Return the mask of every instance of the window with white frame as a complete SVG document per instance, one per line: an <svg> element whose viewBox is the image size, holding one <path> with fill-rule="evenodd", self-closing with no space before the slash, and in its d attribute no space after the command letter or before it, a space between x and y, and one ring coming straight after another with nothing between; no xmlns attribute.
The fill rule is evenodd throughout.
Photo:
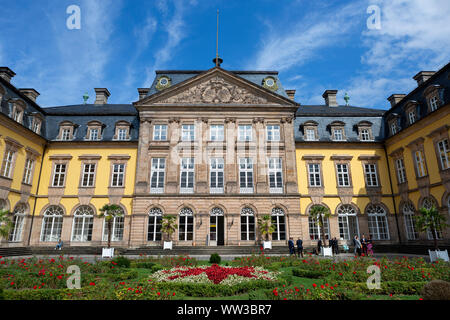
<svg viewBox="0 0 450 320"><path fill-rule="evenodd" d="M87 242L92 240L92 236L94 217L94 211L91 207L84 205L80 205L76 210L74 216L72 234L72 241L81 242Z"/></svg>
<svg viewBox="0 0 450 320"><path fill-rule="evenodd" d="M27 158L25 164L25 166L23 178L22 182L25 184L27 184L31 185L32 181L32 174L34 165L34 161L30 158Z"/></svg>
<svg viewBox="0 0 450 320"><path fill-rule="evenodd" d="M117 140L118 140L122 141L127 140L128 130L124 128L119 128L117 131Z"/></svg>
<svg viewBox="0 0 450 320"><path fill-rule="evenodd" d="M54 173L52 186L55 187L63 187L65 184L66 168L66 164L55 164L54 167Z"/></svg>
<svg viewBox="0 0 450 320"><path fill-rule="evenodd" d="M437 110L439 106L439 102L437 96L433 96L429 99L430 109L432 111L433 111Z"/></svg>
<svg viewBox="0 0 450 320"><path fill-rule="evenodd" d="M182 158L181 160L180 175L180 192L183 193L193 193L194 191L194 175L195 171L194 162L194 158Z"/></svg>
<svg viewBox="0 0 450 320"><path fill-rule="evenodd" d="M278 125L267 125L267 141L280 141L280 126Z"/></svg>
<svg viewBox="0 0 450 320"><path fill-rule="evenodd" d="M426 167L425 160L423 153L421 150L418 150L414 152L414 156L416 168L417 175L419 178L427 175L427 171Z"/></svg>
<svg viewBox="0 0 450 320"><path fill-rule="evenodd" d="M22 113L24 111L19 110L16 106L16 108L14 108L13 113L13 120L17 122L21 123L21 119Z"/></svg>
<svg viewBox="0 0 450 320"><path fill-rule="evenodd" d="M337 164L336 167L337 171L338 185L340 187L348 187L351 185L350 181L349 168L349 164Z"/></svg>
<svg viewBox="0 0 450 320"><path fill-rule="evenodd" d="M283 191L282 167L282 159L280 158L269 158L268 161L268 169L269 183L269 187L270 193L282 193Z"/></svg>
<svg viewBox="0 0 450 320"><path fill-rule="evenodd" d="M320 164L316 163L310 163L312 164L308 164L308 168L309 184L310 187L321 187L321 179Z"/></svg>
<svg viewBox="0 0 450 320"><path fill-rule="evenodd" d="M179 240L182 241L192 241L193 239L194 222L193 211L189 208L185 207L180 211L179 218Z"/></svg>
<svg viewBox="0 0 450 320"><path fill-rule="evenodd" d="M371 141L371 138L369 129L363 128L365 129L361 129L360 133L361 141Z"/></svg>
<svg viewBox="0 0 450 320"><path fill-rule="evenodd" d="M314 218L310 216L308 218L310 240L319 240L319 239L323 240L322 238L321 229L317 218ZM329 219L323 219L323 223L325 236L326 239L329 239Z"/></svg>
<svg viewBox="0 0 450 320"><path fill-rule="evenodd" d="M412 124L416 122L416 112L413 110L411 110L408 114L409 123Z"/></svg>
<svg viewBox="0 0 450 320"><path fill-rule="evenodd" d="M148 229L148 233L147 240L150 241L161 241L162 239L162 231L161 233L162 219L163 213L161 209L156 207L153 207L149 212Z"/></svg>
<svg viewBox="0 0 450 320"><path fill-rule="evenodd" d="M352 240L355 235L359 236L359 227L356 209L351 205L340 205L337 210L338 218L339 232L341 240Z"/></svg>
<svg viewBox="0 0 450 320"><path fill-rule="evenodd" d="M344 140L343 129L333 129L333 140L336 141L342 141Z"/></svg>
<svg viewBox="0 0 450 320"><path fill-rule="evenodd" d="M123 240L124 226L124 213L122 207L121 210L121 216L114 216L111 221L111 240L112 242L121 241ZM103 226L103 235L102 240L104 241L108 241L108 223L105 218L104 221Z"/></svg>
<svg viewBox="0 0 450 320"><path fill-rule="evenodd" d="M213 193L223 193L224 191L224 159L222 158L211 158L210 163L210 192Z"/></svg>
<svg viewBox="0 0 450 320"><path fill-rule="evenodd" d="M210 140L213 141L224 141L224 126L222 125L211 125L210 128Z"/></svg>
<svg viewBox="0 0 450 320"><path fill-rule="evenodd" d="M166 141L167 139L167 125L157 124L159 125L154 125L153 130L153 140L156 141ZM182 141L186 141L188 140L184 140Z"/></svg>
<svg viewBox="0 0 450 320"><path fill-rule="evenodd" d="M40 134L41 122L35 118L34 118L32 126L32 131L36 133L36 134Z"/></svg>
<svg viewBox="0 0 450 320"><path fill-rule="evenodd" d="M401 158L395 160L397 174L398 182L399 184L407 182L406 181L406 172L404 164L404 160Z"/></svg>
<svg viewBox="0 0 450 320"><path fill-rule="evenodd" d="M62 128L61 136L61 140L66 141L71 140L71 129L65 128L63 130Z"/></svg>
<svg viewBox="0 0 450 320"><path fill-rule="evenodd" d="M99 140L99 129L95 128L91 129L90 128L89 140L94 141Z"/></svg>
<svg viewBox="0 0 450 320"><path fill-rule="evenodd" d="M238 140L241 141L252 141L252 126L250 125L239 125L238 130Z"/></svg>
<svg viewBox="0 0 450 320"><path fill-rule="evenodd" d="M387 219L386 215L386 211L383 206L379 205L369 205L367 209L368 223L370 237L374 240L389 240L389 232Z"/></svg>
<svg viewBox="0 0 450 320"><path fill-rule="evenodd" d="M15 154L16 153L12 150L6 150L5 153L3 160L2 169L2 176L7 178L11 178L13 170L12 171Z"/></svg>
<svg viewBox="0 0 450 320"><path fill-rule="evenodd" d="M439 155L439 158L441 165L442 170L446 170L446 169L450 168L450 154L449 143L448 139L443 139L445 140L442 140L437 143Z"/></svg>
<svg viewBox="0 0 450 320"><path fill-rule="evenodd" d="M403 204L402 210L402 214L403 212L405 226L406 234L408 240L417 240L418 238L418 233L415 228L414 220L415 210L413 206L410 202Z"/></svg>
<svg viewBox="0 0 450 320"><path fill-rule="evenodd" d="M112 165L112 169L111 186L114 187L123 187L124 185L125 164L114 164Z"/></svg>
<svg viewBox="0 0 450 320"><path fill-rule="evenodd" d="M194 141L195 139L195 125L182 125L182 141Z"/></svg>
<svg viewBox="0 0 450 320"><path fill-rule="evenodd" d="M165 175L165 158L153 158L152 160L151 171L150 192L153 193L163 193L164 191Z"/></svg>
<svg viewBox="0 0 450 320"><path fill-rule="evenodd" d="M62 231L63 219L63 215L64 213L62 207L52 205L47 208L44 213L42 226L40 240L43 242L56 242L60 240Z"/></svg>
<svg viewBox="0 0 450 320"><path fill-rule="evenodd" d="M378 187L377 167L376 164L364 164L364 169L365 173L366 183L368 187Z"/></svg>
<svg viewBox="0 0 450 320"><path fill-rule="evenodd" d="M272 240L278 241L282 240L286 240L286 230L285 217L285 213L283 209L278 207L276 207L272 209L271 214L271 224L275 226L275 230L272 234Z"/></svg>
<svg viewBox="0 0 450 320"><path fill-rule="evenodd" d="M27 206L23 203L19 203L14 210L13 214L12 227L10 231L9 238L9 242L21 242L26 213L27 213Z"/></svg>
<svg viewBox="0 0 450 320"><path fill-rule="evenodd" d="M239 165L240 187L240 193L253 193L253 162L251 158L240 158L239 161Z"/></svg>
<svg viewBox="0 0 450 320"><path fill-rule="evenodd" d="M246 241L255 240L255 215L253 209L249 208L250 207L246 207L241 210L241 239L242 241Z"/></svg>
<svg viewBox="0 0 450 320"><path fill-rule="evenodd" d="M397 126L395 122L392 122L390 126L391 130L391 135L395 135L397 132Z"/></svg>
<svg viewBox="0 0 450 320"><path fill-rule="evenodd" d="M84 187L92 187L94 186L95 174L96 164L84 164L83 167L82 181L81 186Z"/></svg>
<svg viewBox="0 0 450 320"><path fill-rule="evenodd" d="M306 142L307 141L315 141L316 139L316 134L315 130L311 128L307 128L305 131Z"/></svg>

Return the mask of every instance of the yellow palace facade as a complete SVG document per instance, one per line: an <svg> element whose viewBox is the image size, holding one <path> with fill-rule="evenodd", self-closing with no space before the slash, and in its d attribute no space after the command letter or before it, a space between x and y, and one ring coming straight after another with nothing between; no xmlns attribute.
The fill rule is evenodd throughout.
<svg viewBox="0 0 450 320"><path fill-rule="evenodd" d="M37 102L38 92L34 89L15 88L11 80L16 74L8 67L0 67L0 207L9 211L13 224L9 237L1 240L1 247L53 247L60 238L68 246L104 246L107 238L104 219L99 217L99 208L108 203L118 204L123 209L123 217L114 219L112 240L115 248L162 246L161 219L163 215L176 215L178 227L173 237L176 246L251 246L261 243L256 221L263 215L270 215L277 228L271 237L274 246L285 246L290 237L303 239L307 246L315 246L320 234L317 223L309 217L309 210L315 204L325 205L332 214L325 226L327 238L336 238L349 244L355 235L370 237L379 244L431 244L432 234L417 233L412 220L420 207L436 206L449 220L450 200L450 170L449 137L450 111L450 63L437 72L420 72L414 78L419 85L409 94L394 94L388 99L392 106L387 110L363 108L339 104L336 98L337 90L325 90L323 105L301 105L295 101L295 90L284 90L277 71L228 71L217 66L206 71L188 70L158 70L150 88L139 88L139 99L131 104L108 104L109 90L96 87L95 103L43 108ZM449 228L437 234L441 244L450 244Z"/></svg>

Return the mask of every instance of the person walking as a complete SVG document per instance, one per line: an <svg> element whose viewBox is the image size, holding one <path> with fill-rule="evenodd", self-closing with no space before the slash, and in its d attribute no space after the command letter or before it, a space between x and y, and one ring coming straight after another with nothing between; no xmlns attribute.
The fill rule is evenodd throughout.
<svg viewBox="0 0 450 320"><path fill-rule="evenodd" d="M373 251L373 244L370 234L367 240L367 254L373 256L374 252Z"/></svg>
<svg viewBox="0 0 450 320"><path fill-rule="evenodd" d="M300 254L303 259L303 249L302 240L299 238L298 237L297 244L298 256L300 259Z"/></svg>
<svg viewBox="0 0 450 320"><path fill-rule="evenodd" d="M289 251L290 255L296 254L295 253L295 249L294 242L292 237L290 237L288 243Z"/></svg>
<svg viewBox="0 0 450 320"><path fill-rule="evenodd" d="M333 240L333 253L337 255L339 254L338 241L336 237L334 237Z"/></svg>
<svg viewBox="0 0 450 320"><path fill-rule="evenodd" d="M356 257L356 254L358 254L358 256L361 256L361 244L360 240L359 240L357 235L356 234L353 240L354 244L354 253Z"/></svg>
<svg viewBox="0 0 450 320"><path fill-rule="evenodd" d="M363 255L367 256L367 241L364 234L363 233L361 240L360 240L362 247L362 251Z"/></svg>

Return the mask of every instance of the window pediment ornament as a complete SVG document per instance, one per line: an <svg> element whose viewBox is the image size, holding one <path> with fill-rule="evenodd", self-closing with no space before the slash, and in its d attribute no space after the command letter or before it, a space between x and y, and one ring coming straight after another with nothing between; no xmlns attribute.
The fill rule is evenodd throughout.
<svg viewBox="0 0 450 320"><path fill-rule="evenodd" d="M440 85L434 84L429 86L424 90L423 95L424 97L428 97L433 94L440 91L443 87Z"/></svg>

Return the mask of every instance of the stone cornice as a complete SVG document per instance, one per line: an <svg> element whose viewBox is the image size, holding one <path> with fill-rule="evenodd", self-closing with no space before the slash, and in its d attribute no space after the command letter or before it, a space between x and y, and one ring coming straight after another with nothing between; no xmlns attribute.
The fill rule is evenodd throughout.
<svg viewBox="0 0 450 320"><path fill-rule="evenodd" d="M302 160L320 160L320 161L324 160L325 156L321 155L303 155L302 158Z"/></svg>
<svg viewBox="0 0 450 320"><path fill-rule="evenodd" d="M70 160L74 157L72 155L68 154L57 154L49 156L49 159L52 160Z"/></svg>
<svg viewBox="0 0 450 320"><path fill-rule="evenodd" d="M380 160L381 158L380 156L376 155L360 155L358 158L358 160L363 161L369 161Z"/></svg>

